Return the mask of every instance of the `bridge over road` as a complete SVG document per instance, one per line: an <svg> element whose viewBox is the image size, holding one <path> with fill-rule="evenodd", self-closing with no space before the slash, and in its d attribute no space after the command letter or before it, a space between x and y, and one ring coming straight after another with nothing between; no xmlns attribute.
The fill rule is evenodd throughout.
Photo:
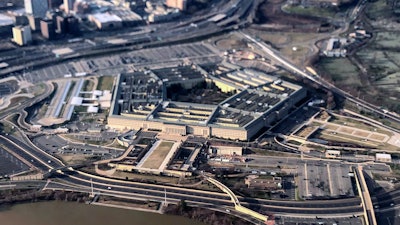
<svg viewBox="0 0 400 225"><path fill-rule="evenodd" d="M236 195L226 186L217 180L209 177L207 177L207 180L211 183L215 185L223 191L228 194L234 204L236 210L240 212L267 223L268 217L250 209L245 207L241 205Z"/></svg>

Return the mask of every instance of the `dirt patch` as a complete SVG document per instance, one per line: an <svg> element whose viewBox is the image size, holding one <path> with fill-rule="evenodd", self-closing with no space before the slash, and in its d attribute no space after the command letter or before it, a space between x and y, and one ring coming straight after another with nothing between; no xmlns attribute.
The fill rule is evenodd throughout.
<svg viewBox="0 0 400 225"><path fill-rule="evenodd" d="M356 131L352 134L356 136L366 137L370 134L368 132L358 131Z"/></svg>
<svg viewBox="0 0 400 225"><path fill-rule="evenodd" d="M385 136L377 134L372 134L370 137L370 139L382 141L385 139Z"/></svg>
<svg viewBox="0 0 400 225"><path fill-rule="evenodd" d="M281 8L285 1L281 0L274 0L272 1L265 1L261 4L257 13L257 20L258 24L263 24L276 25L276 27L282 28L281 24L285 26L287 31L299 31L306 32L304 31L318 32L322 23L314 18L308 18L304 16L290 14L283 12Z"/></svg>
<svg viewBox="0 0 400 225"><path fill-rule="evenodd" d="M158 169L161 165L165 158L168 154L174 144L173 142L162 142L151 154L146 160L143 164L143 166L141 167L153 169Z"/></svg>
<svg viewBox="0 0 400 225"><path fill-rule="evenodd" d="M346 127L340 127L339 130L341 132L351 134L354 130L354 129Z"/></svg>

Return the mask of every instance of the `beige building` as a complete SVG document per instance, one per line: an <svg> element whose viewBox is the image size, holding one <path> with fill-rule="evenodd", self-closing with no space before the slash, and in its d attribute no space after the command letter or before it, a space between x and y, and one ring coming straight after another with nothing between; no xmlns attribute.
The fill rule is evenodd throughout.
<svg viewBox="0 0 400 225"><path fill-rule="evenodd" d="M237 155L241 156L243 151L243 149L242 147L228 146L210 146L209 152L210 154L219 155Z"/></svg>
<svg viewBox="0 0 400 225"><path fill-rule="evenodd" d="M301 87L279 79L275 77L251 70L240 71L234 74L222 75L218 77L210 76L197 66L183 66L171 68L164 68L159 71L136 72L129 74L122 74L117 79L117 87L114 93L110 112L108 119L108 126L119 130L140 129L156 131L178 135L186 135L190 134L208 137L214 137L235 140L249 140L262 128L285 117L288 113L291 107L306 96L306 91ZM166 101L166 87L171 84L179 84L189 89L201 81L214 82L216 80L218 86L225 91L235 91L232 96L216 105L200 104ZM185 70L185 74L175 74Z"/></svg>
<svg viewBox="0 0 400 225"><path fill-rule="evenodd" d="M32 40L31 30L29 26L16 26L18 27L13 27L12 32L13 30L13 41L17 44L21 46L23 46L29 44Z"/></svg>
<svg viewBox="0 0 400 225"><path fill-rule="evenodd" d="M282 189L282 181L281 177L270 177L262 178L257 175L250 175L245 178L245 184L249 187L247 188L262 190L270 191L274 191Z"/></svg>
<svg viewBox="0 0 400 225"><path fill-rule="evenodd" d="M186 10L187 6L187 0L166 0L166 6L173 8L176 8L182 11Z"/></svg>

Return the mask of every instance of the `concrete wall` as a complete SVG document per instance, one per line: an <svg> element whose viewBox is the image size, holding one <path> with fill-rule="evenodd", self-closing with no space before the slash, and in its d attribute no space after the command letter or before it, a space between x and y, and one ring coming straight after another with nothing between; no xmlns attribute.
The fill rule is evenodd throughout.
<svg viewBox="0 0 400 225"><path fill-rule="evenodd" d="M216 137L228 139L234 139L243 140L247 140L248 136L248 132L246 130L225 128L213 127L211 127L211 136Z"/></svg>

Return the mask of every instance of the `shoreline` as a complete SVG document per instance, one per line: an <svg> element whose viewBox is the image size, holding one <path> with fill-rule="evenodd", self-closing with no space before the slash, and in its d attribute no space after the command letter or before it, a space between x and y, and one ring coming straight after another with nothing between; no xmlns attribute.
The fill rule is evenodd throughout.
<svg viewBox="0 0 400 225"><path fill-rule="evenodd" d="M28 203L45 202L58 201L84 203L89 205L93 205L123 209L145 212L168 215L173 215L187 218L196 221L207 224L232 225L247 225L254 224L236 216L205 208L187 206L186 202L182 200L176 205L171 204L164 207L161 202L137 200L128 200L116 197L111 197L101 198L100 202L95 201L94 203L87 193L72 192L64 191L57 191L49 190L41 191L34 189L23 190L15 189L10 189L6 190L0 190L0 207L5 206L13 206L19 204ZM139 206L146 206L151 207L158 207L155 209L150 209ZM122 205L111 204L120 202Z"/></svg>

